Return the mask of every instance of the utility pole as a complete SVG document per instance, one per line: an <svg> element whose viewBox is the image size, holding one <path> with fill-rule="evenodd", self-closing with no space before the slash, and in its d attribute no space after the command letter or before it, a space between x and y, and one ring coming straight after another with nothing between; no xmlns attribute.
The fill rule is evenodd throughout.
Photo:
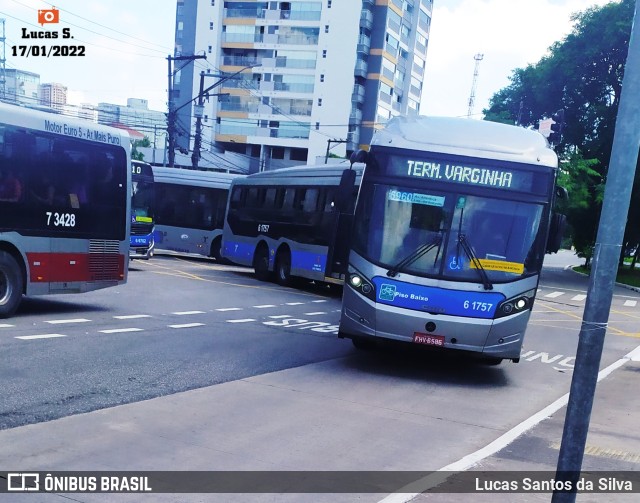
<svg viewBox="0 0 640 503"><path fill-rule="evenodd" d="M195 113L196 119L194 146L192 156L192 165L193 169L198 169L198 163L201 156L200 155L202 140L202 120L204 104L204 96L209 97L209 91L220 85L226 81L235 77L246 70L260 65L258 64L253 64L245 67L232 74L223 76L217 82L205 89L204 88L204 77L211 76L220 77L219 75L209 74L202 72L200 74L200 82L199 93L197 97L198 101ZM213 95L218 96L227 95L227 93L218 93Z"/></svg>
<svg viewBox="0 0 640 503"><path fill-rule="evenodd" d="M568 491L555 490L552 497L552 503L574 503L576 498L590 419L616 276L640 146L640 101L636 100L640 92L640 33L639 18L640 0L636 0L635 14L628 49L610 160L589 285L578 344L555 479L562 482L564 487L570 484Z"/></svg>
<svg viewBox="0 0 640 503"><path fill-rule="evenodd" d="M468 105L468 112L467 117L470 118L472 114L474 105L477 82L478 77L479 73L479 63L483 58L483 54L476 54L474 57L475 61L475 65L473 78L472 85Z"/></svg>
<svg viewBox="0 0 640 503"><path fill-rule="evenodd" d="M167 56L168 66L168 106L167 123L168 147L167 145L168 152L169 166L173 168L175 160L176 121L176 115L177 111L174 107L173 102L173 78L176 71L172 70L172 61L188 61L180 69L184 68L188 63L197 59L206 59L206 55L176 56L177 57Z"/></svg>
<svg viewBox="0 0 640 503"><path fill-rule="evenodd" d="M325 158L325 164L329 163L328 162L329 155L331 143L339 144L344 143L348 143L348 140L344 140L331 139L327 140L327 148Z"/></svg>

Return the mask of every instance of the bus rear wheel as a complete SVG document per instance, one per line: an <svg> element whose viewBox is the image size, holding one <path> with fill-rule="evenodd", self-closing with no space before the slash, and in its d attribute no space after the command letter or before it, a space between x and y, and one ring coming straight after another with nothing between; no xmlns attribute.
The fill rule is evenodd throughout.
<svg viewBox="0 0 640 503"><path fill-rule="evenodd" d="M22 274L19 266L16 260L8 253L4 251L0 251L0 318L6 318L14 314L21 300L24 286Z"/></svg>
<svg viewBox="0 0 640 503"><path fill-rule="evenodd" d="M266 245L262 245L257 248L254 257L253 261L253 265L256 277L261 281L269 281L270 277L269 264L269 258L268 249Z"/></svg>
<svg viewBox="0 0 640 503"><path fill-rule="evenodd" d="M284 249L279 251L276 257L276 263L275 267L276 271L276 279L277 283L283 286L289 286L292 284L291 271L291 259L290 252L286 249Z"/></svg>

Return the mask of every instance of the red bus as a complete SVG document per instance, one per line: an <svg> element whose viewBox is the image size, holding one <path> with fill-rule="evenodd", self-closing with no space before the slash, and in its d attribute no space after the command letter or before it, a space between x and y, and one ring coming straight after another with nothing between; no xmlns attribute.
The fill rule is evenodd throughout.
<svg viewBox="0 0 640 503"><path fill-rule="evenodd" d="M80 293L125 283L127 279L130 224L130 144L128 134L121 130L58 114L42 112L0 102L0 319L15 314L23 296L66 293Z"/></svg>

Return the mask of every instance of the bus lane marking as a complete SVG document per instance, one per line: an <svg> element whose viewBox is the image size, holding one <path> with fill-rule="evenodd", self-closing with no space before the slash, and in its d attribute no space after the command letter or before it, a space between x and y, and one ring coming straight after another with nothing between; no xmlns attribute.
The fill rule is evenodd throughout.
<svg viewBox="0 0 640 503"><path fill-rule="evenodd" d="M169 328L178 329L186 328L190 328L204 326L206 325L203 323L190 323L188 324L187 324L168 325Z"/></svg>
<svg viewBox="0 0 640 503"><path fill-rule="evenodd" d="M45 339L50 338L55 338L66 337L66 335L60 334L44 334L40 335L22 336L18 336L14 337L17 339L26 340Z"/></svg>
<svg viewBox="0 0 640 503"><path fill-rule="evenodd" d="M581 301L585 299L586 299L587 296L584 294L578 294L571 298L571 300L576 301Z"/></svg>
<svg viewBox="0 0 640 503"><path fill-rule="evenodd" d="M53 324L77 323L84 323L89 322L92 320L84 319L69 319L65 320L52 320L44 321L44 323Z"/></svg>
<svg viewBox="0 0 640 503"><path fill-rule="evenodd" d="M245 323L258 321L255 319L235 319L233 320L226 320L226 322L231 323Z"/></svg>
<svg viewBox="0 0 640 503"><path fill-rule="evenodd" d="M561 296L565 294L565 292L556 291L545 295L543 296L546 298L556 298Z"/></svg>
<svg viewBox="0 0 640 503"><path fill-rule="evenodd" d="M314 332L337 335L338 334L339 326L328 322L312 321L304 319L296 318L287 314L286 316L278 316L279 319L268 321L262 321L263 325L285 328L296 328L302 330L310 330Z"/></svg>
<svg viewBox="0 0 640 503"><path fill-rule="evenodd" d="M634 307L637 305L637 301L635 300L626 300L623 305L625 307Z"/></svg>
<svg viewBox="0 0 640 503"><path fill-rule="evenodd" d="M218 308L214 310L220 312L234 311L238 311L243 309L244 308L232 307L230 308Z"/></svg>
<svg viewBox="0 0 640 503"><path fill-rule="evenodd" d="M303 305L305 303L299 302L289 302L284 304L284 305L291 306Z"/></svg>
<svg viewBox="0 0 640 503"><path fill-rule="evenodd" d="M303 313L303 315L308 316L312 316L328 314L327 312L311 312L309 313Z"/></svg>
<svg viewBox="0 0 640 503"><path fill-rule="evenodd" d="M7 324L0 324L0 328L10 328L15 327L15 325Z"/></svg>
<svg viewBox="0 0 640 503"><path fill-rule="evenodd" d="M277 307L277 306L272 304L268 304L266 305L255 305L251 307L259 309L270 308Z"/></svg>
<svg viewBox="0 0 640 503"><path fill-rule="evenodd" d="M152 316L144 314L139 314L137 315L128 315L114 316L115 319L124 320L136 319L145 318L149 318Z"/></svg>
<svg viewBox="0 0 640 503"><path fill-rule="evenodd" d="M170 314L181 316L184 315L205 314L205 312L203 311L186 311L182 312L174 312Z"/></svg>
<svg viewBox="0 0 640 503"><path fill-rule="evenodd" d="M99 333L109 334L122 333L134 332L143 331L143 329L139 328L123 328L119 329L113 329L99 330Z"/></svg>

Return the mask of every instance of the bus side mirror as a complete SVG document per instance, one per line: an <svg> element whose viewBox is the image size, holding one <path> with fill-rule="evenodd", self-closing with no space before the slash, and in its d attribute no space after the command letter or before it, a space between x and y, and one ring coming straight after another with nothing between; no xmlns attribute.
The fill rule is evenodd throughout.
<svg viewBox="0 0 640 503"><path fill-rule="evenodd" d="M561 247L562 241L567 224L565 215L557 213L552 215L549 234L546 249L546 253L557 253Z"/></svg>
<svg viewBox="0 0 640 503"><path fill-rule="evenodd" d="M568 192L566 188L561 186L556 186L556 192L555 190L556 197L557 199L564 200L568 200Z"/></svg>
<svg viewBox="0 0 640 503"><path fill-rule="evenodd" d="M351 166L356 163L366 163L368 156L368 152L364 150L360 149L356 151L355 151L351 154L350 159Z"/></svg>
<svg viewBox="0 0 640 503"><path fill-rule="evenodd" d="M356 174L355 170L351 169L345 169L342 173L338 189L337 199L336 197L337 209L341 212L349 212L351 208L349 208L354 186L355 186Z"/></svg>

